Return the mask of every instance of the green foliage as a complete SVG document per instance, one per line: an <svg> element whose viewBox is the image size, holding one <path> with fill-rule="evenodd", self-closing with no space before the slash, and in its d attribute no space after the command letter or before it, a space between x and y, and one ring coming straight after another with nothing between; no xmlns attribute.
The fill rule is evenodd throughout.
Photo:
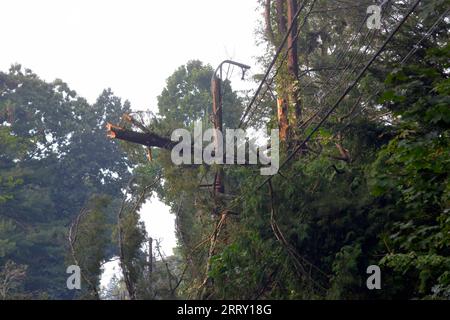
<svg viewBox="0 0 450 320"><path fill-rule="evenodd" d="M145 227L142 221L139 221L139 214L136 212L128 212L121 218L121 226L123 234L122 240L123 242L124 264L126 265L121 267L127 269L132 283L137 283L138 279L143 276L143 263L146 262L141 260L144 258L141 249L144 242L147 239L146 234Z"/></svg>
<svg viewBox="0 0 450 320"><path fill-rule="evenodd" d="M10 127L0 125L0 198L0 204L12 199L13 198L11 191L23 182L20 171L14 170L15 165L15 161L17 161L24 157L25 154L29 145L28 141L14 135ZM2 112L0 108L0 114Z"/></svg>
<svg viewBox="0 0 450 320"><path fill-rule="evenodd" d="M390 203L391 219L389 226L391 252L380 260L383 264L406 277L410 278L415 283L414 294L422 296L426 295L443 298L447 298L450 287L448 280L448 271L450 267L449 246L449 215L450 193L449 183L450 161L449 157L450 143L450 126L448 108L450 104L450 90L446 73L449 66L448 57L450 53L450 44L446 46L429 50L423 65L412 65L396 71L387 78L387 84L390 88L384 96L386 104L400 120L396 136L380 152L374 165L372 190L375 195L388 198Z"/></svg>
<svg viewBox="0 0 450 320"><path fill-rule="evenodd" d="M103 261L107 260L107 254L106 249L110 239L108 231L109 227L107 223L106 212L111 200L103 196L98 196L91 199L87 205L86 210L81 219L77 227L76 238L74 245L74 254L77 260L70 259L72 263L76 262L90 283L86 283L84 288L88 289L89 285L98 286L101 270L101 265ZM90 295L92 291L84 290L82 295L92 298Z"/></svg>
<svg viewBox="0 0 450 320"><path fill-rule="evenodd" d="M185 65L181 66L167 79L167 83L161 94L158 98L158 103L159 115L165 127L171 131L177 128L192 127L196 121L202 121L209 124L212 113L211 80L214 70L210 65L203 65L203 63L197 60L192 60ZM223 82L223 108L227 111L223 113L223 120L226 127L235 127L239 121L241 112L241 102L236 93L232 91L229 81Z"/></svg>
<svg viewBox="0 0 450 320"><path fill-rule="evenodd" d="M258 289L258 285L268 280L266 273L269 270L275 271L274 267L276 266L274 262L276 258L277 250L272 254L264 254L270 249L271 244L267 244L261 240L257 234L247 234L246 236L224 247L219 254L215 255L212 260L212 266L210 274L217 288L216 297L224 299L240 299L244 297L251 299L257 298L259 294Z"/></svg>
<svg viewBox="0 0 450 320"><path fill-rule="evenodd" d="M360 244L356 244L355 246L344 246L336 255L336 257L333 263L333 276L331 279L331 286L328 297L332 299L341 299L351 297L352 289L356 287L361 287L363 282L360 271L358 267L358 262L362 253ZM352 298L356 298L354 295Z"/></svg>
<svg viewBox="0 0 450 320"><path fill-rule="evenodd" d="M0 221L0 258L4 258L16 250L16 243L17 237L16 228L14 224L11 220L1 218Z"/></svg>
<svg viewBox="0 0 450 320"><path fill-rule="evenodd" d="M4 266L7 260L11 260L19 264L28 265L28 271L22 287L31 297L43 297L46 293L49 298L73 298L73 292L66 289L67 227L80 210L94 194L105 194L115 197L119 195L121 189L130 176L128 169L131 164L117 144L106 139L104 129L105 121L113 121L129 110L129 103L123 103L108 90L104 91L95 104L90 105L59 79L49 84L27 69L23 70L19 64L11 67L9 73L0 72L0 251L0 266ZM112 217L107 217L107 221L111 222Z"/></svg>

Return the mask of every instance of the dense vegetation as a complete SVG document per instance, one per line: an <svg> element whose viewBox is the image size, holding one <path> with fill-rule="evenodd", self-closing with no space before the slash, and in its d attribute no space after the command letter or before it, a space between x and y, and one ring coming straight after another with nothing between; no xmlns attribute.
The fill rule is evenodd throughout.
<svg viewBox="0 0 450 320"><path fill-rule="evenodd" d="M118 128L169 139L172 131L178 128L193 130L195 123L200 122L204 128L212 127L211 66L192 60L172 73L158 100L158 113L133 113L128 102L123 102L106 89L92 106L59 80L47 84L31 72L16 65L7 73L0 73L0 279L12 279L7 286L0 284L0 298L99 298L100 265L112 257L118 257L123 271L122 279L114 278L105 294L106 298L158 299L173 298L234 299L450 299L450 108L450 71L449 17L439 19L448 8L448 0L423 1L339 106L302 147L270 181L264 184L257 167L233 165L224 167L225 194L218 196L207 185L213 184L217 170L215 165L177 166L172 163L169 150L105 139L105 124L116 123ZM280 119L280 98L287 97L288 123L279 154L284 161L309 134L386 39L411 6L410 1L389 1L383 9L382 29L366 28L366 9L373 1L343 2L319 0L301 2L305 5L298 19L298 34L295 38L298 71L292 71L292 59L284 46L266 84L249 116L248 126L264 131L285 126ZM138 216L140 205L154 193L168 205L176 216L178 247L173 257L165 257L156 244L148 255L141 247L150 241ZM264 17L256 33L257 41L267 49L259 61L264 70L268 67L286 32L287 1L259 1ZM233 91L230 80L223 81L223 119L225 128L237 128L252 93ZM66 266L76 262L83 269L83 291L75 293L66 289ZM382 269L382 290L368 290L366 268L376 264ZM263 75L255 75L253 80L258 84Z"/></svg>

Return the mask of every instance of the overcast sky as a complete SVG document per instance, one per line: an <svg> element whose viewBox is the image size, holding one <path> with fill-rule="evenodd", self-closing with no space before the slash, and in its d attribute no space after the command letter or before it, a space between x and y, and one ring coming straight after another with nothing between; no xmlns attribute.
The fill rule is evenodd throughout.
<svg viewBox="0 0 450 320"><path fill-rule="evenodd" d="M231 59L253 66L253 73L257 69L254 57L260 53L255 44L254 32L261 14L256 11L256 0L174 0L170 1L126 0L0 0L0 28L1 32L0 71L7 71L12 63L19 63L32 70L45 80L50 82L59 77L80 95L93 102L105 88L111 87L115 94L130 101L134 109L156 111L156 98L164 88L166 78L172 74L176 68L191 59L198 59L215 67L224 59ZM167 207L155 198L144 205L141 214L151 236L163 239L163 249L170 255L176 243L174 235L174 220ZM236 88L243 85L237 77L232 79Z"/></svg>
<svg viewBox="0 0 450 320"><path fill-rule="evenodd" d="M0 5L0 21L2 48L0 52L0 69L6 71L12 63L17 62L30 69L46 80L63 79L75 90L90 101L94 101L104 88L111 87L116 95L131 101L133 107L139 109L153 109L156 105L156 98L165 85L165 79L179 66L191 59L198 59L215 66L228 57L254 66L253 56L257 55L254 32L258 15L255 11L257 0L174 0L170 1L132 0L123 1L105 0L1 0Z"/></svg>

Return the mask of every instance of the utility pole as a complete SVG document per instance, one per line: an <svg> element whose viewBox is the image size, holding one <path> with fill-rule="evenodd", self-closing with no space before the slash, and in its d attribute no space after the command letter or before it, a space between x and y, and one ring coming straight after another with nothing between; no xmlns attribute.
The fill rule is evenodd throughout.
<svg viewBox="0 0 450 320"><path fill-rule="evenodd" d="M212 77L211 84L211 88L213 103L213 121L214 127L218 132L222 133L222 139L223 137L223 108L222 85L223 67L225 64L229 64L240 67L242 71L242 79L244 79L245 74L248 69L250 69L250 66L244 64L229 60L225 60L218 66L214 73ZM220 166L216 173L214 181L214 195L216 196L225 192L224 183L224 170ZM219 140L219 136L215 133L214 141L216 150L219 150L220 144L221 142L223 150L224 144L223 138L220 142ZM224 158L223 161L225 161L225 153L223 154Z"/></svg>
<svg viewBox="0 0 450 320"><path fill-rule="evenodd" d="M154 238L150 237L148 239L148 262L147 260L148 265L148 269L149 279L151 276L152 271L153 273L153 239Z"/></svg>
<svg viewBox="0 0 450 320"><path fill-rule="evenodd" d="M215 174L214 182L213 186L214 190L214 198L213 219L217 220L216 230L215 230L211 239L205 273L205 279L202 285L202 290L200 294L201 299L205 299L208 295L212 281L209 275L211 267L211 258L214 256L215 252L216 243L220 233L224 219L226 215L220 212L221 207L219 199L220 195L224 194L225 190L224 185L224 173L223 166L219 166ZM222 86L223 65L228 64L240 67L242 71L242 79L244 79L245 73L250 67L244 64L225 59L217 68L214 72L211 81L211 89L213 101L213 124L216 131L214 137L215 151L219 150L220 144L222 142L222 151L224 146L223 135L220 138L218 132L223 133L223 105ZM225 161L225 153L224 151L222 160Z"/></svg>
<svg viewBox="0 0 450 320"><path fill-rule="evenodd" d="M220 78L214 75L211 82L211 87L213 103L213 108L212 106L213 114L213 123L216 130L214 134L214 138L215 150L219 150L220 146L219 136L216 131L223 132L223 121L222 98L222 81L221 77L222 75L222 71L220 68ZM220 167L216 173L214 181L214 195L220 194L224 193L224 185L223 180L224 172L222 167ZM222 151L223 149L223 140L222 142Z"/></svg>

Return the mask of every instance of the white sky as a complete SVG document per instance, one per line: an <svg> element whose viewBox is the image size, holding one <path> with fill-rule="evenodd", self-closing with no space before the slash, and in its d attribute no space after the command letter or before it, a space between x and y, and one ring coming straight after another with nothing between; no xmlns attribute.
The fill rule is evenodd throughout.
<svg viewBox="0 0 450 320"><path fill-rule="evenodd" d="M256 0L175 0L169 1L127 0L0 0L0 25L2 46L0 50L0 71L7 71L12 63L19 63L37 73L43 80L50 81L59 78L68 83L71 88L92 103L104 89L110 87L117 96L130 101L134 109L156 111L156 98L165 86L165 80L181 65L192 59L198 59L215 67L224 59L230 59L251 65L254 73L257 67L254 57L261 53L255 45L254 31L261 16L256 11ZM141 214L151 236L161 239L165 253L169 255L176 244L174 233L174 217L169 213L169 209L155 198L144 205ZM232 79L235 87L242 86L237 75Z"/></svg>
<svg viewBox="0 0 450 320"><path fill-rule="evenodd" d="M0 0L0 25L2 37L2 47L0 51L0 70L6 71L12 63L17 62L32 70L45 80L63 79L75 90L90 101L94 101L104 88L111 87L116 95L131 101L133 108L152 109L156 106L156 98L165 85L165 80L179 66L191 59L197 59L215 66L225 59L230 58L254 66L253 56L258 54L253 34L259 14L255 12L257 0L174 0L170 1L130 0Z"/></svg>

